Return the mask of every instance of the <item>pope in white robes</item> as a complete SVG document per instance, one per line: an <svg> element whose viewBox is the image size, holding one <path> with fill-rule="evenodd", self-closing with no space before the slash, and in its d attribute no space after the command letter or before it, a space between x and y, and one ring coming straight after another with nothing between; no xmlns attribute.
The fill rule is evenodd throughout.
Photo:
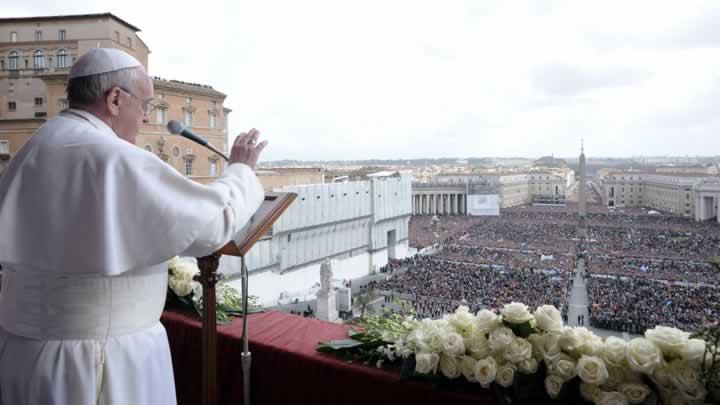
<svg viewBox="0 0 720 405"><path fill-rule="evenodd" d="M0 178L0 262L4 271L0 296L0 405L47 404L87 405L94 404L176 404L172 366L166 333L159 320L164 304L167 285L167 260L176 255L201 257L212 253L233 238L259 206L265 194L252 169L264 144L255 146L256 132L237 138L230 163L217 181L205 186L189 180L154 155L131 144L143 119L147 120L147 97L152 95L152 85L138 61L118 50L99 50L78 59L69 76L73 79L137 68L146 88L127 89L116 86L105 92L96 109L72 108L47 121L14 157ZM131 121L142 115L140 123ZM105 116L97 108L107 109Z"/></svg>

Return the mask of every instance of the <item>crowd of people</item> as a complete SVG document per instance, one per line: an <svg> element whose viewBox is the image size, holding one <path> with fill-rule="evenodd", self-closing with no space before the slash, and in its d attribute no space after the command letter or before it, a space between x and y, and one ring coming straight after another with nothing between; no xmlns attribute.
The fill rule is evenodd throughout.
<svg viewBox="0 0 720 405"><path fill-rule="evenodd" d="M572 271L574 264L574 257L568 255L552 252L534 251L466 245L462 244L446 244L441 251L436 254L436 257L451 261L466 262L478 264L499 265L513 268L528 269L532 270L539 269L560 269Z"/></svg>
<svg viewBox="0 0 720 405"><path fill-rule="evenodd" d="M558 305L566 319L576 257L585 256L589 276L587 280L591 314L585 322L592 326L636 333L659 324L694 329L703 324L717 320L720 302L720 267L709 262L720 258L720 228L717 223L698 223L681 216L665 214L657 215L638 208L609 211L600 205L590 205L586 219L588 233L585 239L577 232L578 216L575 207L534 206L503 209L499 217L441 216L436 220L431 216L414 216L410 223L410 245L419 248L438 243L432 257L394 262L388 266L389 273L402 267L406 270L377 286L398 294L412 303L419 315L435 317L450 312L459 304L467 305L474 310L486 307L497 308L510 301L524 302L531 307L547 303Z"/></svg>
<svg viewBox="0 0 720 405"><path fill-rule="evenodd" d="M396 274L384 281L376 282L371 286L385 292L391 292L408 301L412 304L419 315L424 316L438 317L450 311L459 305L467 305L472 310L476 311L482 308L499 308L512 301L522 302L532 308L549 303L559 307L563 305L562 298L566 296L568 286L569 272L561 270L531 270L506 267L501 269L481 265L444 260L431 256L425 256L415 262L413 266L406 271Z"/></svg>
<svg viewBox="0 0 720 405"><path fill-rule="evenodd" d="M714 285L720 285L720 273L715 265L705 262L687 260L655 259L636 257L597 256L593 256L587 263L591 272L599 274L623 276L679 282Z"/></svg>
<svg viewBox="0 0 720 405"><path fill-rule="evenodd" d="M676 327L685 330L692 331L701 326L718 321L720 314L720 289L706 286L681 285L649 279L608 276L592 276L587 279L586 284L591 305L589 306L590 324L595 327L623 331L640 334L647 329L660 325Z"/></svg>

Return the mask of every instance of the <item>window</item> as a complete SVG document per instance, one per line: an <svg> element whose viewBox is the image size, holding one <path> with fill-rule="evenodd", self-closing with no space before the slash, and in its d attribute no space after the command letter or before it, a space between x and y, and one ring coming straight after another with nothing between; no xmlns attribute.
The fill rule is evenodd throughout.
<svg viewBox="0 0 720 405"><path fill-rule="evenodd" d="M43 104L43 98L41 97L36 97L35 96L34 101L35 106L42 106Z"/></svg>
<svg viewBox="0 0 720 405"><path fill-rule="evenodd" d="M120 33L117 31L114 32L115 36L115 42L119 43L120 41Z"/></svg>
<svg viewBox="0 0 720 405"><path fill-rule="evenodd" d="M156 123L159 124L163 124L165 123L166 115L165 117L166 111L166 110L162 108L158 108L157 110Z"/></svg>
<svg viewBox="0 0 720 405"><path fill-rule="evenodd" d="M145 150L152 153L153 150L151 145L150 144L146 144L144 147Z"/></svg>
<svg viewBox="0 0 720 405"><path fill-rule="evenodd" d="M59 30L59 40L64 41L66 38L66 31L64 30Z"/></svg>
<svg viewBox="0 0 720 405"><path fill-rule="evenodd" d="M209 127L213 129L216 128L216 115L214 114L210 114L210 122Z"/></svg>
<svg viewBox="0 0 720 405"><path fill-rule="evenodd" d="M184 122L186 126L192 126L192 112L190 111L185 111L184 114Z"/></svg>
<svg viewBox="0 0 720 405"><path fill-rule="evenodd" d="M9 55L8 62L8 69L11 70L17 70L18 68L18 62L19 56L17 51L11 51Z"/></svg>
<svg viewBox="0 0 720 405"><path fill-rule="evenodd" d="M127 46L130 48L132 48L132 39L131 37L127 37Z"/></svg>
<svg viewBox="0 0 720 405"><path fill-rule="evenodd" d="M180 155L180 149L178 146L174 146L172 149L172 154L173 158L177 159Z"/></svg>
<svg viewBox="0 0 720 405"><path fill-rule="evenodd" d="M9 154L9 142L6 140L1 140L0 143L0 154Z"/></svg>
<svg viewBox="0 0 720 405"><path fill-rule="evenodd" d="M60 110L63 110L68 108L68 103L67 99L61 98L63 99L58 99L58 106Z"/></svg>
<svg viewBox="0 0 720 405"><path fill-rule="evenodd" d="M67 51L64 49L59 49L57 55L57 68L64 68L68 67L67 58Z"/></svg>
<svg viewBox="0 0 720 405"><path fill-rule="evenodd" d="M14 101L9 101L8 104L8 111L15 111L16 109L16 102Z"/></svg>
<svg viewBox="0 0 720 405"><path fill-rule="evenodd" d="M190 97L186 97L186 103L189 104L192 102L192 98Z"/></svg>
<svg viewBox="0 0 720 405"><path fill-rule="evenodd" d="M36 50L34 53L34 68L37 69L43 69L45 66L44 51L42 50Z"/></svg>
<svg viewBox="0 0 720 405"><path fill-rule="evenodd" d="M5 62L3 58L1 61L0 59L0 70L5 70Z"/></svg>
<svg viewBox="0 0 720 405"><path fill-rule="evenodd" d="M10 32L10 42L17 42L17 33L15 32Z"/></svg>
<svg viewBox="0 0 720 405"><path fill-rule="evenodd" d="M210 176L214 177L217 176L217 161L215 160L211 160L210 163Z"/></svg>
<svg viewBox="0 0 720 405"><path fill-rule="evenodd" d="M188 159L186 160L185 161L185 173L187 176L191 176L192 174L192 160Z"/></svg>
<svg viewBox="0 0 720 405"><path fill-rule="evenodd" d="M40 30L36 31L35 32L35 40L38 41L42 41L42 31L38 31Z"/></svg>

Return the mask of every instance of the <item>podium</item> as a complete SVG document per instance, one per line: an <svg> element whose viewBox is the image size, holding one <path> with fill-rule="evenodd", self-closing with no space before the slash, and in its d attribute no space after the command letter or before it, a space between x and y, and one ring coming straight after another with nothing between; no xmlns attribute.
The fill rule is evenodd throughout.
<svg viewBox="0 0 720 405"><path fill-rule="evenodd" d="M283 193L267 192L264 201L245 227L236 235L235 240L228 243L219 250L208 256L197 258L200 274L194 277L203 287L202 333L202 405L217 405L217 332L216 309L216 293L215 286L222 277L217 271L221 255L237 256L241 257L241 272L243 307L243 325L242 338L243 350L241 358L241 363L243 375L243 393L244 405L250 405L250 378L251 356L248 345L247 332L248 286L248 273L245 261L245 256L258 240L269 231L275 222L297 197L296 193Z"/></svg>

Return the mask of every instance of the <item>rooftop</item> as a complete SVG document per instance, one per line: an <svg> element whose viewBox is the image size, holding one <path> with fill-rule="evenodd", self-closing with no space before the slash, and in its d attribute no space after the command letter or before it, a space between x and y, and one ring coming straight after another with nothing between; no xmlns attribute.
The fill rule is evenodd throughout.
<svg viewBox="0 0 720 405"><path fill-rule="evenodd" d="M153 80L155 87L169 88L184 91L188 91L197 92L214 96L225 98L225 94L215 90L212 86L196 83L165 79L154 75Z"/></svg>
<svg viewBox="0 0 720 405"><path fill-rule="evenodd" d="M34 22L44 21L65 20L99 18L111 18L121 23L136 32L142 31L137 27L111 13L105 13L85 14L67 15L43 16L25 17L18 17L0 18L0 23L11 23Z"/></svg>

